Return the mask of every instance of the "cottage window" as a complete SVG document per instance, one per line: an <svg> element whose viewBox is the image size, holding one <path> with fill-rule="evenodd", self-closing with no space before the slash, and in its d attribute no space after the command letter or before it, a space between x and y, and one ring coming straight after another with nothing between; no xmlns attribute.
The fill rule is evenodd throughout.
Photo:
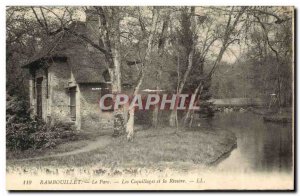
<svg viewBox="0 0 300 196"><path fill-rule="evenodd" d="M110 82L111 80L110 75L108 70L105 70L102 74L103 77L106 82Z"/></svg>
<svg viewBox="0 0 300 196"><path fill-rule="evenodd" d="M49 96L49 85L48 72L48 68L47 68L43 71L45 72L45 76L46 82L45 80L46 84L46 97L48 100Z"/></svg>
<svg viewBox="0 0 300 196"><path fill-rule="evenodd" d="M111 86L110 84L106 84L104 88L101 88L101 97L107 94L111 94L112 93ZM109 97L110 98L105 99L104 105L107 106L114 105L113 100L113 99ZM114 111L113 106L111 109L107 110L102 110L103 112L107 112Z"/></svg>
<svg viewBox="0 0 300 196"><path fill-rule="evenodd" d="M32 82L32 94L34 100L36 97L36 79L34 75Z"/></svg>
<svg viewBox="0 0 300 196"><path fill-rule="evenodd" d="M30 70L31 75L32 79L32 90L31 88L32 92L32 98L35 99L36 97L36 74L35 70Z"/></svg>
<svg viewBox="0 0 300 196"><path fill-rule="evenodd" d="M42 110L43 97L42 92L43 78L41 77L39 78L37 78L36 85L36 91L37 107L37 116L40 118L42 118L42 114L43 108Z"/></svg>
<svg viewBox="0 0 300 196"><path fill-rule="evenodd" d="M76 119L76 87L73 87L69 89L70 101L70 106L69 104L70 110L70 112L71 120L75 121Z"/></svg>

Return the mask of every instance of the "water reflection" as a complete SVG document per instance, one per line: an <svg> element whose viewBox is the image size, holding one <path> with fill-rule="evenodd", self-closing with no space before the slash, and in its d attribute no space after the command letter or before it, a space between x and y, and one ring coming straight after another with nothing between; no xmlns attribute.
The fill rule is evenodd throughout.
<svg viewBox="0 0 300 196"><path fill-rule="evenodd" d="M236 112L231 113L217 113L213 119L205 125L209 126L229 130L235 133L237 137L237 148L230 153L229 157L220 162L216 167L220 170L229 171L247 172L256 171L264 171L269 172L273 171L280 172L287 172L292 171L293 163L292 149L293 145L292 134L292 123L286 124L265 123L262 118L263 117L249 112L242 113Z"/></svg>

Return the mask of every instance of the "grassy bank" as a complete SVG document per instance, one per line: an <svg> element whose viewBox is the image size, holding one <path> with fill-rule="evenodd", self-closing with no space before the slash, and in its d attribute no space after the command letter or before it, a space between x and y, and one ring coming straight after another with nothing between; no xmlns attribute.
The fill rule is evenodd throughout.
<svg viewBox="0 0 300 196"><path fill-rule="evenodd" d="M140 131L137 132L133 142L129 142L123 137L114 138L108 137L110 141L103 147L87 152L67 156L46 158L35 160L22 161L8 160L8 165L14 167L14 166L37 167L57 166L62 167L93 167L96 165L102 166L104 168L121 167L126 168L139 168L144 167L149 168L161 165L176 165L180 164L197 165L209 165L219 160L224 155L231 151L236 145L236 138L234 134L228 131L218 130L192 130L186 131L180 130L175 133L173 128L162 128L157 130L151 129Z"/></svg>

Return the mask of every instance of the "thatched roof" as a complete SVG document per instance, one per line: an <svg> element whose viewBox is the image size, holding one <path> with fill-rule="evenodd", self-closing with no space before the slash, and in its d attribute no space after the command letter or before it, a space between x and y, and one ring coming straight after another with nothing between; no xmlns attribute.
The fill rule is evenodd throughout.
<svg viewBox="0 0 300 196"><path fill-rule="evenodd" d="M21 68L37 68L47 61L58 60L63 60L67 61L71 68L73 74L77 83L100 83L105 82L105 78L103 77L103 73L107 70L107 66L105 64L104 56L98 51L96 51L89 47L87 43L79 38L66 31L61 31L50 37L50 39L45 42L41 48L41 50L24 64ZM76 33L87 34L85 23L81 22L76 22L71 25L68 29L76 31Z"/></svg>
<svg viewBox="0 0 300 196"><path fill-rule="evenodd" d="M85 22L75 22L70 25L68 32L61 30L53 33L53 34L42 46L40 51L30 59L21 67L26 68L36 68L39 66L43 65L45 61L60 60L67 61L72 70L74 76L77 83L101 83L107 81L107 78L104 78L104 72L106 72L108 67L106 63L104 55L99 51L91 46L89 46L87 42L76 36L70 31L76 32L76 34L82 34L89 38L89 34ZM134 84L137 79L138 74L137 70L131 68L140 62L136 61L135 55L133 51L133 54L129 55L123 60L126 62L122 68L122 83L130 86Z"/></svg>

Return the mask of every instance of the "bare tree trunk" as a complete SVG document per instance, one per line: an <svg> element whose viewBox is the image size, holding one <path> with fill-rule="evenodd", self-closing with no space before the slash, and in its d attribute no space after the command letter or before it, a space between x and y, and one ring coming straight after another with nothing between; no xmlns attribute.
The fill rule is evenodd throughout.
<svg viewBox="0 0 300 196"><path fill-rule="evenodd" d="M278 112L281 113L282 111L282 107L281 109L282 104L281 93L281 79L279 71L279 67L277 70L277 74L280 76L277 76L277 81L278 85L277 83L278 93Z"/></svg>
<svg viewBox="0 0 300 196"><path fill-rule="evenodd" d="M121 63L122 61L120 51L120 22L119 11L117 7L112 8L112 13L113 12L115 16L114 20L110 21L113 29L115 32L114 34L110 34L107 25L107 19L103 8L99 9L101 15L99 15L100 19L100 26L103 26L99 30L102 35L101 39L103 44L107 51L111 51L111 55L106 55L106 59L109 64L109 72L111 80L112 89L112 93L114 96L113 101L115 101L115 96L121 92ZM117 136L122 135L125 131L125 124L124 115L122 109L114 110L114 125L113 136Z"/></svg>
<svg viewBox="0 0 300 196"><path fill-rule="evenodd" d="M175 110L172 110L170 115L169 124L171 127L175 127L177 123L176 122L177 114L177 110L173 109Z"/></svg>
<svg viewBox="0 0 300 196"><path fill-rule="evenodd" d="M187 126L188 123L190 128L192 123L194 112L194 110L191 110L189 109L186 114L184 118L184 126ZM201 81L198 86L194 91L194 95L198 95L197 94L201 95L203 87L202 81ZM199 100L199 97L198 98Z"/></svg>
<svg viewBox="0 0 300 196"><path fill-rule="evenodd" d="M133 107L131 108L129 108L129 116L126 126L127 139L128 141L132 141L134 136L134 122L135 112L135 108ZM140 87L141 86L144 75L144 73L142 73L142 75L140 77L139 82L136 87L133 94L135 97L138 94Z"/></svg>
<svg viewBox="0 0 300 196"><path fill-rule="evenodd" d="M158 120L159 108L158 104L155 104L154 107L152 118L152 126L155 128L157 128L158 124ZM159 90L158 85L156 89L158 90L158 88Z"/></svg>
<svg viewBox="0 0 300 196"><path fill-rule="evenodd" d="M113 60L114 68L111 74L112 76L112 92L114 96L113 100L115 101L115 96L120 93L121 93L121 69L120 71L121 64L121 60L119 50L119 45L117 44L113 50L112 50L114 55L113 56ZM122 109L122 108L118 109L115 109L114 112L114 125L113 136L117 136L122 135L125 131L125 124L124 113Z"/></svg>
<svg viewBox="0 0 300 196"><path fill-rule="evenodd" d="M277 83L276 85L275 83L277 89L277 93L278 109L280 114L281 112L281 84L280 69L279 69L281 64L281 60L279 54L279 53L271 43L269 39L268 31L265 25L258 16L254 16L258 21L262 28L263 29L265 38L267 43L269 47L275 55L277 60L276 68L277 74L277 79L276 77Z"/></svg>
<svg viewBox="0 0 300 196"><path fill-rule="evenodd" d="M139 79L138 80L136 87L135 87L133 95L137 95L140 89L141 84L142 84L144 77L145 66L149 63L150 63L150 55L152 50L154 35L156 31L157 22L158 18L158 10L155 8L153 8L152 24L148 41L147 48L143 63L142 62L142 66ZM129 118L126 126L127 138L128 141L132 141L134 136L134 117L135 111L134 113L134 108L129 108Z"/></svg>
<svg viewBox="0 0 300 196"><path fill-rule="evenodd" d="M207 76L207 77L205 78L210 79L212 75L218 66L225 52L228 47L234 40L233 40L230 42L229 43L230 36L237 25L238 22L240 17L241 17L245 10L245 8L242 8L242 9L235 18L231 26L232 17L233 9L232 7L227 23L223 40L222 46L216 59L211 70ZM194 113L189 110L186 114L184 120L184 125L186 126L188 123L190 127L192 124L193 117ZM197 94L200 88L200 95L203 88L202 82L202 80L196 89L195 88L194 94Z"/></svg>
<svg viewBox="0 0 300 196"><path fill-rule="evenodd" d="M158 42L158 55L160 59L163 57L165 44L166 42L166 38L167 30L169 25L170 15L170 11L169 11L163 21L162 26L162 30L159 37ZM159 105L155 103L152 118L152 126L156 128L158 124ZM162 66L163 66L160 61L158 68L158 72L156 76L156 87L157 95L160 89L160 83L162 75Z"/></svg>
<svg viewBox="0 0 300 196"><path fill-rule="evenodd" d="M187 69L184 74L183 79L180 81L178 80L177 89L177 96L182 93L183 89L191 70L193 65L193 60L195 48L194 49L195 45L193 42L192 46L188 46L190 51L189 50L188 57L188 65ZM175 107L172 111L170 115L169 121L169 125L172 127L177 126L178 129L178 118L177 113L178 101L176 97L176 102ZM195 8L193 7L191 7L191 11L189 15L190 18L188 19L191 21L190 26L192 33L195 33L196 22L194 18L193 18L195 14ZM177 72L178 74L178 78L179 80L179 64L178 64L178 68ZM178 60L178 63L180 62Z"/></svg>
<svg viewBox="0 0 300 196"><path fill-rule="evenodd" d="M133 141L134 131L134 119L135 113L134 109L135 108L129 110L129 117L126 125L127 139L129 141Z"/></svg>
<svg viewBox="0 0 300 196"><path fill-rule="evenodd" d="M178 87L177 94L178 95L182 93L183 89L189 74L192 68L193 62L194 53L194 49L192 46L192 50L189 53L188 62L188 66L186 71L185 72L183 79L180 83ZM169 125L173 127L176 126L177 110L178 105L178 101L176 97L175 108L172 110L169 121Z"/></svg>

